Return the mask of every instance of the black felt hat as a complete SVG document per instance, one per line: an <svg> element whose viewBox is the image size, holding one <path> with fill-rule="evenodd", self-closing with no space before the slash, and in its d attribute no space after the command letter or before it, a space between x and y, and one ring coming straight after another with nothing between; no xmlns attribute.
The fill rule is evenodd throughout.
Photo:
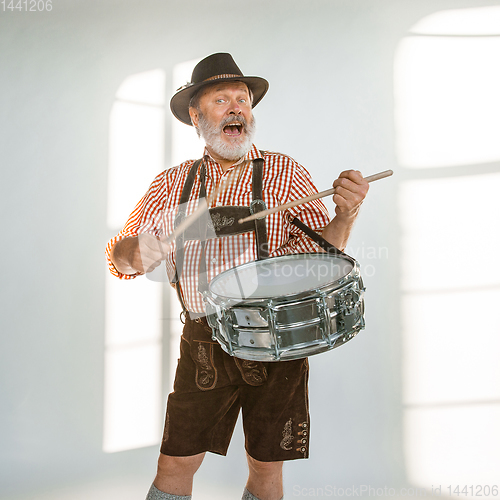
<svg viewBox="0 0 500 500"><path fill-rule="evenodd" d="M178 89L170 101L171 110L175 117L186 124L192 125L189 113L189 103L193 95L202 88L215 82L236 81L240 81L245 83L251 91L253 95L253 103L252 108L256 106L264 96L268 89L269 83L263 78L252 76L244 76L240 69L239 69L231 55L227 53L217 53L207 57L198 63L195 67L192 74L191 82Z"/></svg>

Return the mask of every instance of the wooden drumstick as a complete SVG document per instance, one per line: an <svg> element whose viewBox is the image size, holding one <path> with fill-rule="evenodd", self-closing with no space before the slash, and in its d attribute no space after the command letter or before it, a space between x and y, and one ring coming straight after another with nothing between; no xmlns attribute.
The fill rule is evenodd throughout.
<svg viewBox="0 0 500 500"><path fill-rule="evenodd" d="M315 200L324 197L331 195L335 193L335 188L330 188L330 189L299 199L265 210L256 213L247 217L238 220L239 224L240 223L257 219L263 218L268 215L276 212L285 210L289 208ZM393 175L393 170L387 170L367 177L365 179L368 183Z"/></svg>

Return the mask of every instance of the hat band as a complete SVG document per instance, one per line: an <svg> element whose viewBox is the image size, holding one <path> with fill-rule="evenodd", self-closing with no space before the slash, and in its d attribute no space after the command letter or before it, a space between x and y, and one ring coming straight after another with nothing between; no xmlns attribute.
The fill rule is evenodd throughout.
<svg viewBox="0 0 500 500"><path fill-rule="evenodd" d="M208 78L205 80L203 81L208 81L220 79L229 78L239 77L243 77L243 75L233 74L220 74L222 75L218 75Z"/></svg>

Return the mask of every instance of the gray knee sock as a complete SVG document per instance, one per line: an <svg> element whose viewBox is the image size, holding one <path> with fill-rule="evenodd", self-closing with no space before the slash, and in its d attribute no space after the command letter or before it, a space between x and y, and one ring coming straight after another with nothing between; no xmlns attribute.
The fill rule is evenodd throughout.
<svg viewBox="0 0 500 500"><path fill-rule="evenodd" d="M258 497L254 496L253 494L249 492L247 488L245 488L243 495L242 500L259 500ZM282 499L280 500L283 500L283 496Z"/></svg>
<svg viewBox="0 0 500 500"><path fill-rule="evenodd" d="M242 500L259 500L258 498L251 493L249 492L247 488L246 487L243 493Z"/></svg>
<svg viewBox="0 0 500 500"><path fill-rule="evenodd" d="M145 500L191 500L191 495L183 496L176 495L163 492L159 490L152 484L147 496Z"/></svg>

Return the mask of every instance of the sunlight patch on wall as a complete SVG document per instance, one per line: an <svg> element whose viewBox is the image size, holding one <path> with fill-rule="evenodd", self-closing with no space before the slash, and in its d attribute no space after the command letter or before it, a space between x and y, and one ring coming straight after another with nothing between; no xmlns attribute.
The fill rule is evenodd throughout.
<svg viewBox="0 0 500 500"><path fill-rule="evenodd" d="M165 165L164 150L165 116L165 76L163 71L156 70L128 77L117 92L117 99L113 105L110 118L108 182L108 227L113 228L120 228L136 204L146 191L154 176L161 172Z"/></svg>
<svg viewBox="0 0 500 500"><path fill-rule="evenodd" d="M407 469L411 472L409 479L422 487L428 488L442 486L441 494L445 498L458 498L457 493L453 494L453 489L458 485L464 486L469 485L469 498L471 495L470 485L474 485L476 496L492 496L491 487L498 484L498 472L500 468L499 450L500 446L500 404L485 404L483 405L428 408L410 408L405 410L404 430L408 448L413 451L406 456ZM483 490L485 486L490 488L489 495L485 495ZM452 485L452 493L447 489L448 485Z"/></svg>
<svg viewBox="0 0 500 500"><path fill-rule="evenodd" d="M403 233L402 248L402 378L405 430L405 444L408 477L417 486L428 488L433 484L465 482L493 481L500 467L500 448L499 421L491 416L491 410L496 416L500 408L500 366L497 359L500 348L500 325L497 320L500 297L500 272L498 258L493 256L500 243L498 226L499 198L487 194L500 191L500 174L449 179L406 181L400 192L401 225Z"/></svg>
<svg viewBox="0 0 500 500"><path fill-rule="evenodd" d="M106 284L105 375L103 451L114 452L157 444L161 436L162 418L161 392L162 374L162 284L140 277L134 280L120 280L107 273ZM153 70L128 77L118 89L110 118L110 136L108 198L108 227L114 234L122 227L133 208L146 191L152 179L164 169L165 97L165 75L163 70Z"/></svg>
<svg viewBox="0 0 500 500"><path fill-rule="evenodd" d="M496 35L500 35L500 6L487 6L485 7L449 10L437 12L426 17L421 20L411 28L410 33L414 34L435 35L439 36L446 35L463 35L479 36Z"/></svg>
<svg viewBox="0 0 500 500"><path fill-rule="evenodd" d="M399 202L403 234L401 250L404 261L401 274L403 295L402 310L404 337L403 391L405 404L423 404L464 401L500 400L500 365L495 361L496 353L500 352L500 325L495 321L493 313L500 298L500 265L496 256L500 241L496 220L500 207L500 199L494 194L500 191L500 174L496 174L440 179L408 181L402 184L399 195Z"/></svg>
<svg viewBox="0 0 500 500"><path fill-rule="evenodd" d="M498 63L500 51L500 36L484 37L461 37L409 36L402 40L397 51L395 61L395 114L397 141L397 153L400 164L410 168L444 167L500 161L500 93L500 67ZM440 26L445 26L445 13L440 13L439 22L430 23L434 31ZM490 17L488 9L479 9L488 27L485 31L490 31ZM492 8L494 14L491 18L498 18L499 8ZM419 31L425 31L426 22L421 21ZM479 25L479 17L475 15L475 25ZM496 35L500 35L499 24Z"/></svg>
<svg viewBox="0 0 500 500"><path fill-rule="evenodd" d="M403 234L402 245L403 255L413 264L402 268L402 287L404 291L411 292L447 290L461 288L473 288L498 285L500 281L500 269L498 257L499 231L497 216L500 212L500 203L498 195L500 188L500 174L487 174L435 179L415 180L402 183L399 196Z"/></svg>
<svg viewBox="0 0 500 500"><path fill-rule="evenodd" d="M476 175L477 165L488 163L491 171L500 159L500 66L491 62L500 60L500 37L491 35L500 11L494 7L435 13L418 23L398 47L395 62L395 116L398 160L407 169L399 193L401 232L401 274L402 362L405 452L408 478L413 484L430 490L437 485L494 483L500 469L500 370L497 355L500 350L500 326L496 319L500 293L500 268L496 249L500 246L499 215L500 162L497 173ZM446 177L436 178L435 167L448 167ZM453 496L452 492L442 490L441 494Z"/></svg>
<svg viewBox="0 0 500 500"><path fill-rule="evenodd" d="M402 317L406 318L404 328L403 389L405 405L428 405L452 403L496 401L500 403L500 364L497 357L500 352L500 329L495 313L500 303L500 285L495 290L416 294L405 295L402 304Z"/></svg>

